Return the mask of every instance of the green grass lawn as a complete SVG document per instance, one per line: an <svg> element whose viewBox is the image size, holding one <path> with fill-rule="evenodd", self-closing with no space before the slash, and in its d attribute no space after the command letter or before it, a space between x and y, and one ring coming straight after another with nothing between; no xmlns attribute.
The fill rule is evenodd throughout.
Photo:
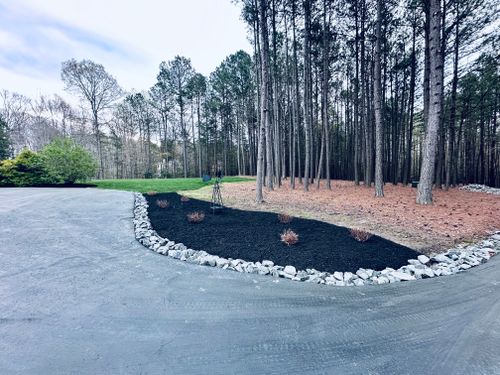
<svg viewBox="0 0 500 375"><path fill-rule="evenodd" d="M206 183L200 178L171 178L167 179L121 179L99 180L93 180L89 182L98 186L98 188L107 189L123 190L140 192L144 193L150 191L155 191L160 193L167 192L173 192L187 190L193 190L201 188L205 186L213 184L214 179ZM248 177L228 176L223 178L222 183L249 181L254 180Z"/></svg>

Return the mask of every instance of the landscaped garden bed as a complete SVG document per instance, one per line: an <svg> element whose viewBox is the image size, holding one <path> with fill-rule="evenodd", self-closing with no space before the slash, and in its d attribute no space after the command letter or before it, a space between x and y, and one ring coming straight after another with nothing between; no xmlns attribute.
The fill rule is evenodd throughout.
<svg viewBox="0 0 500 375"><path fill-rule="evenodd" d="M384 188L385 195L383 199L374 197L373 190L362 186L357 186L351 181L332 180L332 190L326 189L322 180L320 189L311 186L308 192L304 192L303 186L297 183L296 189L291 189L287 180L281 187L271 191L266 191L264 204L255 204L255 183L242 182L233 184L225 184L223 190L224 201L231 207L249 211L272 211L277 213L285 211L295 216L311 218L345 227L358 227L428 255L446 250L461 243L474 243L486 237L491 233L500 229L500 200L498 195L484 193L496 191L492 188L476 189L472 192L453 187L447 191L440 189L433 190L434 204L427 206L415 204L415 190L408 186L386 184ZM190 196L205 200L210 199L211 189L203 188L189 193Z"/></svg>
<svg viewBox="0 0 500 375"><path fill-rule="evenodd" d="M166 237L166 234L159 234L152 226L148 210L150 206L144 195L136 192L134 207L134 229L137 240L142 244L157 253L191 263L247 273L255 273L287 278L293 280L340 286L357 286L390 283L450 275L461 272L485 262L500 251L500 232L494 232L489 238L470 245L460 244L442 253L429 256L422 254L418 255L416 259L408 259L407 264L396 269L389 267L379 270L360 268L355 272L345 271L336 271L330 272L320 271L314 268L298 269L292 265L279 265L268 259L260 261L250 261L238 258L226 257L208 253L204 250L196 250ZM178 208L180 220L187 220L190 225L197 226L204 223L206 215L203 211L192 211L193 205L189 206L191 199L185 196L170 196L171 201L166 200L167 196L160 196L153 191L148 194L151 205L156 205L160 211L165 211L170 208ZM286 246L294 246L298 244L299 236L289 228L280 234L280 241ZM369 233L361 231L350 231L350 235L360 242L366 242L374 237ZM290 225L294 219L285 214L277 216L279 223ZM255 232L249 242L254 242L259 233ZM224 243L218 242L218 250L225 247ZM163 220L159 212L157 220ZM185 211L186 217L182 217L182 211ZM214 235L208 235L213 239Z"/></svg>
<svg viewBox="0 0 500 375"><path fill-rule="evenodd" d="M201 250L224 258L241 259L252 262L261 262L267 259L279 265L292 265L298 269L315 269L328 272L341 271L355 272L361 268L380 270L389 267L396 269L407 264L408 259L415 259L420 254L411 249L377 236L372 236L364 241L357 240L349 229L316 220L294 218L288 223L274 213L249 211L227 208L212 214L209 202L193 199L182 202L182 197L174 192L164 194L147 195L149 217L153 228L159 235L177 243L182 243L191 249ZM281 240L281 234L289 229L298 235L298 242L288 245ZM204 219L194 224L187 216L193 213L204 213ZM164 207L167 201L169 206Z"/></svg>

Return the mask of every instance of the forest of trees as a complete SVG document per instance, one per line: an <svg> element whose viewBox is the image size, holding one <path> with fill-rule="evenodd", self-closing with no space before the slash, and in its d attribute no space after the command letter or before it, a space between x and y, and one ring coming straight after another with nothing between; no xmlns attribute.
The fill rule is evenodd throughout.
<svg viewBox="0 0 500 375"><path fill-rule="evenodd" d="M256 201L262 201L262 186L272 189L286 182L293 188L309 189L325 179L324 188L331 188L330 179L348 179L368 187L375 185L376 196L383 196L383 183L406 184L419 179L417 203L432 203L431 187L446 188L463 183L477 183L500 187L500 132L497 125L500 108L499 30L498 3L494 0L404 0L400 2L376 0L240 0L243 21L247 24L253 52L239 51L229 56L207 77L195 71L188 58L179 56L161 64L153 87L140 92L124 92L104 66L88 60L63 62L61 76L69 93L80 99L80 107L72 106L59 96L31 99L16 93L0 91L0 157L14 156L25 146L37 151L56 136L69 136L93 152L99 163L98 178L187 177L211 173L217 165L225 175L257 175Z"/></svg>

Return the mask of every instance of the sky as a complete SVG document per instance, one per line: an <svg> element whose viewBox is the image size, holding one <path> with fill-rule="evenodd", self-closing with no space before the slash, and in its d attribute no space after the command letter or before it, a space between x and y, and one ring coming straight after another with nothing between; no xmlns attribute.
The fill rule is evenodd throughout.
<svg viewBox="0 0 500 375"><path fill-rule="evenodd" d="M32 97L42 94L50 95L56 93L67 98L71 95L66 93L60 75L61 62L70 58L92 60L103 65L125 90L146 90L154 84L159 64L180 55L190 58L193 66L198 72L207 75L228 55L241 49L251 51L244 22L240 19L240 7L231 0L0 0L0 90L5 89Z"/></svg>

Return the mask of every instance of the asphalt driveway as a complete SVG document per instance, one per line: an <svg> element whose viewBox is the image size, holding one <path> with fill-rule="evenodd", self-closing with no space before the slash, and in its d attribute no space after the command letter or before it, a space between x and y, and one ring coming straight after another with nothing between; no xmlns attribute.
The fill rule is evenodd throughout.
<svg viewBox="0 0 500 375"><path fill-rule="evenodd" d="M359 374L500 374L500 256L481 266L458 275L389 285L344 288L313 285L189 264L151 252L135 241L132 226L133 194L126 192L90 189L27 189L0 189L0 374Z"/></svg>

